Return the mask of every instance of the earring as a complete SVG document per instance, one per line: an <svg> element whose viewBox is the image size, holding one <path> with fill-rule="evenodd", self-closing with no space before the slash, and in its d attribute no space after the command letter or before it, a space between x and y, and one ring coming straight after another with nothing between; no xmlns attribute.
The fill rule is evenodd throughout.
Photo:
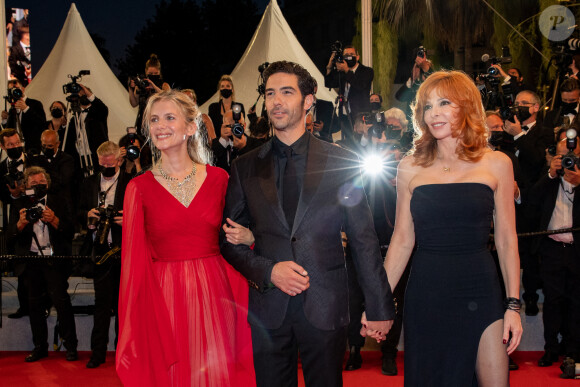
<svg viewBox="0 0 580 387"><path fill-rule="evenodd" d="M183 136L183 141L185 141L187 137L187 136L185 133Z"/></svg>

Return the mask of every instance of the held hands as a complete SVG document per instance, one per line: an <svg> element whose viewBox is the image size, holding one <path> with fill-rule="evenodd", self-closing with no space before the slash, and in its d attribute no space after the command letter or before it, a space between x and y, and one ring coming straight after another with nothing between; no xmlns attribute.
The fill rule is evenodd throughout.
<svg viewBox="0 0 580 387"><path fill-rule="evenodd" d="M368 321L366 317L366 312L363 313L361 320L362 327L360 331L361 336L366 337L368 336L374 338L379 343L386 339L386 335L390 330L394 322L393 320L377 321Z"/></svg>
<svg viewBox="0 0 580 387"><path fill-rule="evenodd" d="M292 261L283 261L275 264L272 270L271 277L271 281L274 285L285 293L291 296L295 296L308 289L310 285L308 273L303 267Z"/></svg>
<svg viewBox="0 0 580 387"><path fill-rule="evenodd" d="M255 241L253 233L247 228L233 221L229 218L226 218L227 224L222 225L226 236L226 240L230 243L237 245L242 244L249 246L251 246Z"/></svg>
<svg viewBox="0 0 580 387"><path fill-rule="evenodd" d="M503 341L504 344L508 344L507 349L507 354L510 355L519 346L521 339L523 331L521 323L521 318L519 312L514 311L509 309L505 311L504 318ZM510 338L510 331L511 333L511 341Z"/></svg>

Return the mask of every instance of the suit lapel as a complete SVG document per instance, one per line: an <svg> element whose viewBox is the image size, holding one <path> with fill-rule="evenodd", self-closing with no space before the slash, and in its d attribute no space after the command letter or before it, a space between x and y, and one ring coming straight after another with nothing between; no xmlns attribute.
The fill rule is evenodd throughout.
<svg viewBox="0 0 580 387"><path fill-rule="evenodd" d="M305 173L302 186L302 189L293 224L292 236L294 234L303 219L306 212L311 202L317 191L324 174L323 173L326 169L327 155L322 148L320 140L317 140L313 135L310 139Z"/></svg>
<svg viewBox="0 0 580 387"><path fill-rule="evenodd" d="M269 142L263 145L258 155L258 161L256 166L258 179L261 190L273 212L287 228L290 228L286 220L279 198L275 180L274 165L274 160L272 152L272 139Z"/></svg>

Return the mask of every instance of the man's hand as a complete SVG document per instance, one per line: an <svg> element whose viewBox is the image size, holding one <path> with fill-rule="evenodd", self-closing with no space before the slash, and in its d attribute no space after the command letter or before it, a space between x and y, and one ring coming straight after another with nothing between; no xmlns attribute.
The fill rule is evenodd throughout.
<svg viewBox="0 0 580 387"><path fill-rule="evenodd" d="M313 127L314 131L320 132L323 128L324 126L324 122L320 121L316 121L313 123Z"/></svg>
<svg viewBox="0 0 580 387"><path fill-rule="evenodd" d="M100 218L99 210L96 208L94 208L90 210L87 215L88 218ZM93 224L90 223L93 223L89 221L89 223L87 227L90 229L94 229L97 227Z"/></svg>
<svg viewBox="0 0 580 387"><path fill-rule="evenodd" d="M29 222L26 218L26 208L22 208L19 212L19 219L17 223L17 227L18 231L22 231L23 230L25 226L29 224Z"/></svg>
<svg viewBox="0 0 580 387"><path fill-rule="evenodd" d="M514 116L515 122L515 123L511 122L510 120L506 120L505 123L505 131L514 136L518 135L518 134L522 133L522 131L521 124L516 116Z"/></svg>
<svg viewBox="0 0 580 387"><path fill-rule="evenodd" d="M557 155L552 158L552 159L550 163L549 174L552 178L557 177L557 173L562 167L562 155Z"/></svg>
<svg viewBox="0 0 580 387"><path fill-rule="evenodd" d="M242 135L241 139L236 136L233 136L233 147L239 150L243 149L246 145L247 144L247 140L245 135Z"/></svg>
<svg viewBox="0 0 580 387"><path fill-rule="evenodd" d="M117 212L121 215L114 217L114 223L122 227L123 225L123 211L121 210Z"/></svg>
<svg viewBox="0 0 580 387"><path fill-rule="evenodd" d="M8 115L7 111L4 111L4 109L1 113L1 118L2 120L6 120L8 119Z"/></svg>
<svg viewBox="0 0 580 387"><path fill-rule="evenodd" d="M345 61L341 62L337 62L336 64L336 67L338 71L341 71L345 73L349 71L349 68Z"/></svg>
<svg viewBox="0 0 580 387"><path fill-rule="evenodd" d="M14 107L20 110L21 111L25 111L28 106L24 100L23 99L19 99L19 100L15 102Z"/></svg>
<svg viewBox="0 0 580 387"><path fill-rule="evenodd" d="M88 97L86 98L91 98L92 94L93 95L91 91L82 84L80 83L77 84L82 88L83 91L84 89L85 95Z"/></svg>
<svg viewBox="0 0 580 387"><path fill-rule="evenodd" d="M361 320L362 327L360 333L364 337L368 336L375 339L379 342L386 339L386 335L390 330L395 320L373 321L368 321L366 318L366 312L363 313Z"/></svg>
<svg viewBox="0 0 580 387"><path fill-rule="evenodd" d="M43 211L41 220L46 223L51 225L55 228L58 228L59 223L59 219L54 213L48 206L46 206L44 211Z"/></svg>
<svg viewBox="0 0 580 387"><path fill-rule="evenodd" d="M274 285L285 293L291 296L294 296L301 293L310 287L309 280L307 271L303 267L292 261L283 261L274 265L271 275L271 281Z"/></svg>
<svg viewBox="0 0 580 387"><path fill-rule="evenodd" d="M509 77L509 74L506 73L499 64L492 64L491 67L496 68L501 76L505 79L505 78Z"/></svg>
<svg viewBox="0 0 580 387"><path fill-rule="evenodd" d="M575 164L574 169L575 170L565 169L564 172L564 180L571 184L575 187L579 185L580 183L580 171L576 165Z"/></svg>
<svg viewBox="0 0 580 387"><path fill-rule="evenodd" d="M11 187L8 183L7 186L10 193L13 198L17 198L20 197L25 190L25 188L24 184L16 185L15 187Z"/></svg>
<svg viewBox="0 0 580 387"><path fill-rule="evenodd" d="M126 148L126 147L122 146L124 147L119 147L119 153L120 151L119 156L121 158L125 158L127 153Z"/></svg>

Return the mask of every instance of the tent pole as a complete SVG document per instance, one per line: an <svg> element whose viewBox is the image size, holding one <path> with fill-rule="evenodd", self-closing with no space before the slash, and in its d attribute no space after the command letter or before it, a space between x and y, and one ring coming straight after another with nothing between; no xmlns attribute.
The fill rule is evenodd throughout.
<svg viewBox="0 0 580 387"><path fill-rule="evenodd" d="M372 50L372 0L361 0L361 4L362 46L362 64L369 67L373 67L372 59L373 55ZM371 90L372 92L372 85Z"/></svg>

